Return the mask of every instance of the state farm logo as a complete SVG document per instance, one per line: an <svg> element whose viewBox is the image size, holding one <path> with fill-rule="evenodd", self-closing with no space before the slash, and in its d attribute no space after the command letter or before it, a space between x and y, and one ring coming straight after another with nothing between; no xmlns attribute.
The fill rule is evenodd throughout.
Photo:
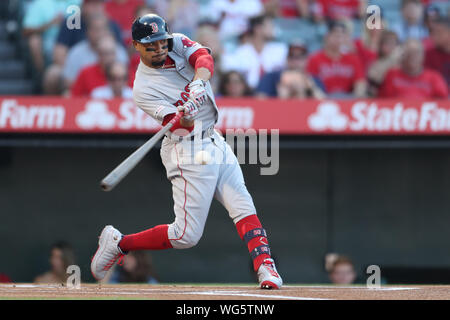
<svg viewBox="0 0 450 320"><path fill-rule="evenodd" d="M336 132L346 131L353 132L362 132L366 131L373 132L446 132L450 131L450 109L439 107L438 102L424 102L420 105L412 107L406 107L402 101L388 106L383 106L384 101L357 101L350 106L349 110L341 109L338 102L330 102L324 102L318 105L316 112L310 115L307 120L308 126L315 131L321 131L330 130Z"/></svg>
<svg viewBox="0 0 450 320"><path fill-rule="evenodd" d="M118 129L125 130L154 130L160 127L159 123L139 108L130 100L124 100L119 106L117 112L110 110L107 101L102 101L94 100L87 102L83 110L76 115L75 122L78 127L85 130L99 129L104 130Z"/></svg>
<svg viewBox="0 0 450 320"><path fill-rule="evenodd" d="M219 128L231 129L236 128L240 128L244 129L251 128L253 125L254 115L255 111L250 107L220 107L220 111L216 125Z"/></svg>
<svg viewBox="0 0 450 320"><path fill-rule="evenodd" d="M76 117L76 123L79 127L87 130L97 128L104 129L104 130L113 128L115 124L116 118L115 114L108 109L108 105L104 102L100 101L90 101L85 105L85 110L79 113Z"/></svg>
<svg viewBox="0 0 450 320"><path fill-rule="evenodd" d="M348 118L345 114L341 113L340 107L336 103L332 102L323 102L317 107L317 111L313 114L308 117L308 123L311 129L319 131L330 129L334 131L339 131L344 130L347 126Z"/></svg>
<svg viewBox="0 0 450 320"><path fill-rule="evenodd" d="M6 99L1 102L0 109L0 129L4 128L11 129L20 129L18 130L27 129L60 129L64 127L66 115L64 106L60 105L55 105L48 103L43 103L39 104L35 103L21 103L15 99Z"/></svg>

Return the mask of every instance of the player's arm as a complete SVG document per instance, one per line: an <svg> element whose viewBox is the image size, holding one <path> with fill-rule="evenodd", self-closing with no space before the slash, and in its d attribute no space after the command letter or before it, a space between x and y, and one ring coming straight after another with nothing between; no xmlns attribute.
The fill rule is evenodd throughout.
<svg viewBox="0 0 450 320"><path fill-rule="evenodd" d="M171 104L167 101L161 98L148 93L145 87L135 86L133 89L133 99L136 105L159 123L163 125L167 116L172 115L174 116L178 110L175 106Z"/></svg>
<svg viewBox="0 0 450 320"><path fill-rule="evenodd" d="M167 101L149 94L144 90L140 90L136 88L133 91L133 98L136 105L153 118L163 126L167 124L176 114L178 112L178 108L174 106ZM172 132L179 128L183 127L189 131L193 131L194 125L193 120L189 120L188 118L181 118L179 122L175 123L170 130Z"/></svg>
<svg viewBox="0 0 450 320"><path fill-rule="evenodd" d="M195 74L193 80L193 81L200 80L206 81L210 80L213 74L214 70L214 61L212 57L209 53L206 48L201 48L194 52L189 58L189 62L195 70Z"/></svg>
<svg viewBox="0 0 450 320"><path fill-rule="evenodd" d="M189 60L190 65L194 68L195 71L193 80L189 86L190 93L190 98L198 103L198 106L200 106L206 101L207 95L205 87L206 82L211 79L214 71L214 61L212 57L206 48L200 48L190 55Z"/></svg>
<svg viewBox="0 0 450 320"><path fill-rule="evenodd" d="M189 85L189 95L190 99L184 104L183 109L196 109L192 112L190 112L190 116L181 118L180 121L180 126L192 130L194 124L193 117L198 111L197 109L206 101L207 95L205 85L208 80L212 77L214 70L214 62L212 57L206 48L199 48L189 56L188 60L190 64L194 69L194 76L193 80ZM168 116L166 122L170 121L170 116Z"/></svg>
<svg viewBox="0 0 450 320"><path fill-rule="evenodd" d="M194 76L189 86L189 90L190 98L197 103L198 107L199 107L206 101L207 97L205 86L207 81L210 80L213 75L214 69L214 61L210 49L201 45L200 43L193 41L183 34L174 34L174 45L173 50L185 57L186 60L194 70Z"/></svg>

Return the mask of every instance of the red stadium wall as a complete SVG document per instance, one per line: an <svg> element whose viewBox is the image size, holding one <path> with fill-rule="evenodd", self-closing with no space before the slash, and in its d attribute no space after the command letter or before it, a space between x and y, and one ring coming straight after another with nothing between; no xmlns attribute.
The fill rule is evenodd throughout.
<svg viewBox="0 0 450 320"><path fill-rule="evenodd" d="M450 135L450 100L444 100L329 100L319 101L315 100L243 99L224 99L216 99L221 112L217 126L218 130L235 129L279 129L280 134L316 135ZM63 98L58 97L2 96L0 100L0 132L61 133L149 133L154 132L159 128L159 124L134 105L131 100L102 100Z"/></svg>

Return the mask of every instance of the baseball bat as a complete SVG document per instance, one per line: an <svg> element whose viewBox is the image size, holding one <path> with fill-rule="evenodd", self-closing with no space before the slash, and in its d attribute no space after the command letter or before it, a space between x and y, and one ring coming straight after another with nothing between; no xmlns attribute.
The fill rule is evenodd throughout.
<svg viewBox="0 0 450 320"><path fill-rule="evenodd" d="M105 191L110 191L135 167L154 146L172 127L183 116L183 112L178 112L173 119L162 128L145 143L124 160L101 181L101 188Z"/></svg>

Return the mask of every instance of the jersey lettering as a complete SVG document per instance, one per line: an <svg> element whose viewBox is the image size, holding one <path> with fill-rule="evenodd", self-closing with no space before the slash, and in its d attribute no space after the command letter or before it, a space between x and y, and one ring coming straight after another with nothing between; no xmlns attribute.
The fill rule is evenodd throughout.
<svg viewBox="0 0 450 320"><path fill-rule="evenodd" d="M195 45L196 43L197 42L193 41L186 37L182 37L181 41L182 41L184 47L191 47Z"/></svg>
<svg viewBox="0 0 450 320"><path fill-rule="evenodd" d="M174 106L180 106L184 104L184 102L188 101L190 89L189 88L189 84L187 84L184 89L184 91L180 94L181 98L181 99L176 101L174 104Z"/></svg>

